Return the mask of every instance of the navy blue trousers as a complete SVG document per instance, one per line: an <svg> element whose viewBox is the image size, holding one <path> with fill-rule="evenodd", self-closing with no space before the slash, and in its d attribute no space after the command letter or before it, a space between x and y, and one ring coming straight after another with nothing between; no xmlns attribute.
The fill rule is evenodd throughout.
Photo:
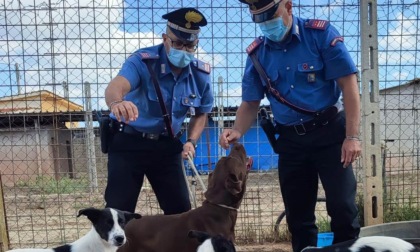
<svg viewBox="0 0 420 252"><path fill-rule="evenodd" d="M136 207L137 201L143 184L144 176L149 180L161 208L166 215L185 212L191 209L188 188L182 172L181 159L182 143L178 140L165 139L155 140L145 139L139 136L122 133L116 133L112 138L108 152L108 179L104 197L106 202L106 207L110 207L125 211L134 212Z"/></svg>
<svg viewBox="0 0 420 252"><path fill-rule="evenodd" d="M334 234L334 243L341 242L358 237L360 230L357 207L355 203L356 191L356 180L351 166L344 168L341 162L341 149L345 136L345 118L342 111L326 125L303 135L299 135L292 129L280 128L276 148L279 154L279 159L278 163L280 187L286 211L286 217L289 230L292 235L292 243L293 251L297 252L308 246L316 246L318 229L315 223L315 208L317 196L319 178L325 191L327 202L327 211L331 219L331 229Z"/></svg>

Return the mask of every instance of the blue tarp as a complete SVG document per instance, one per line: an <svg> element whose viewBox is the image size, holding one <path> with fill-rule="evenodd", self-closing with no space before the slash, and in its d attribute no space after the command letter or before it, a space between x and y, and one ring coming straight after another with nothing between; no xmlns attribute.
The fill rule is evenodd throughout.
<svg viewBox="0 0 420 252"><path fill-rule="evenodd" d="M258 172L262 172L274 169L277 169L278 156L273 151L268 141L266 136L261 127L257 126L257 122L250 128L250 130L239 140L244 146L247 152L247 154L253 158L253 166L251 171ZM221 152L221 148L218 144L219 130L216 122L211 119L209 119L208 127L205 128L197 144L196 157L194 160L194 164L199 172L205 174L214 169ZM186 135L185 133L181 139L185 142ZM229 152L227 149L226 156Z"/></svg>

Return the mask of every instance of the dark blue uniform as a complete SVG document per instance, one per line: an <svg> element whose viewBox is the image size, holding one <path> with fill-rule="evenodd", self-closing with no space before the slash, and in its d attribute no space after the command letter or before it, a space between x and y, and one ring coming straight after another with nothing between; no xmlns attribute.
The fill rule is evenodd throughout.
<svg viewBox="0 0 420 252"><path fill-rule="evenodd" d="M198 60L193 61L190 66L183 70L180 76L175 78L171 72L169 64L163 44L153 47L141 49L132 54L123 65L118 75L126 78L130 83L131 89L124 99L132 101L137 107L139 111L139 118L135 121L129 124L141 132L154 133L162 133L166 131L161 110L155 90L145 63L142 60L142 55L146 55L150 57L159 56L159 58L154 65L154 71L158 76L160 86L167 110L171 112L173 132L176 133L180 131L188 110L192 109L198 113L210 113L213 105L213 97L210 84L210 69L209 65ZM111 117L115 118L112 114Z"/></svg>
<svg viewBox="0 0 420 252"><path fill-rule="evenodd" d="M340 112L330 118L327 124L314 128L307 132L301 125L312 121L313 116L300 113L281 103L269 93L268 98L270 102L279 135L275 148L279 155L279 177L283 199L285 204L289 229L292 234L292 242L295 251L299 251L309 245L316 246L317 234L314 211L316 202L319 176L327 197L327 210L331 218L331 228L335 236L335 242L356 238L359 234L358 213L355 203L356 181L351 167L343 169L341 161L341 147L345 138L345 122L344 113ZM328 21L320 20L305 20L294 16L292 26L288 36L283 42L274 42L266 38L257 39L251 46L271 81L273 86L289 102L306 110L320 111L335 105L341 112L342 106L339 100L341 93L335 79L358 72L344 44L343 39L336 29L330 25ZM256 101L264 98L264 84L248 56L242 87L242 97L244 101Z"/></svg>
<svg viewBox="0 0 420 252"><path fill-rule="evenodd" d="M208 65L198 60L192 61L190 65L184 68L178 77L174 76L170 69L164 46L160 45L141 49L132 54L123 65L118 75L124 77L129 81L131 88L130 92L123 99L127 101L131 101L137 106L139 113L138 119L121 128L112 113L114 134L108 152L108 183L105 194L105 199L107 206L127 211L134 212L145 174L152 186L161 207L165 214L181 213L190 209L189 193L183 175L181 165L181 153L183 144L177 139L171 139L167 136L167 132L155 90L148 69L142 58L147 57L159 58L153 62L153 68L159 82L166 108L171 115L173 132L176 134L181 131L181 127L188 111L198 113L207 113L211 111L213 103L213 97L210 84L210 69Z"/></svg>

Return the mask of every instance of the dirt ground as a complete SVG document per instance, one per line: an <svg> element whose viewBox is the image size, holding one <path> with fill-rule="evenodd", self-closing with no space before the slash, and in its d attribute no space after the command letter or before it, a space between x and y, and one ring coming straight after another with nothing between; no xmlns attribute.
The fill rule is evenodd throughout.
<svg viewBox="0 0 420 252"><path fill-rule="evenodd" d="M270 244L258 245L249 245L237 246L236 248L238 252L270 252L288 252L292 251L291 244L287 242L283 242L279 243Z"/></svg>
<svg viewBox="0 0 420 252"><path fill-rule="evenodd" d="M101 189L93 193L51 194L40 194L32 189L16 188L5 188L5 202L8 232L11 248L34 247L44 248L51 247L76 240L90 229L90 222L84 217L76 218L78 210L88 207L103 207L103 198ZM252 174L238 216L237 223L235 227L237 251L242 252L291 251L291 244L281 239L276 239L273 229L276 219L284 208L274 174ZM161 213L153 191L145 185L140 196L137 211L143 215L152 215ZM203 192L196 188L196 200L198 207L203 200ZM286 223L281 223L284 228ZM280 242L273 242L275 240Z"/></svg>

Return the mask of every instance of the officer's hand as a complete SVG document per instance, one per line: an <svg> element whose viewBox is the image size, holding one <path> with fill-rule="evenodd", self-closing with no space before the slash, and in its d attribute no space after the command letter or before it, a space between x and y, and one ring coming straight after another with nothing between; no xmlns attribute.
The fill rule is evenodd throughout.
<svg viewBox="0 0 420 252"><path fill-rule="evenodd" d="M138 116L138 110L134 103L130 101L122 101L122 102L114 104L111 109L111 111L119 122L123 121L126 123L137 120Z"/></svg>
<svg viewBox="0 0 420 252"><path fill-rule="evenodd" d="M238 130L230 129L225 129L222 133L219 138L219 144L222 148L227 149L229 148L230 144L231 144L237 141L242 135Z"/></svg>
<svg viewBox="0 0 420 252"><path fill-rule="evenodd" d="M188 154L191 158L195 157L195 149L194 145L190 142L186 142L183 146L183 150L182 155L183 159L188 159Z"/></svg>
<svg viewBox="0 0 420 252"><path fill-rule="evenodd" d="M361 144L360 140L354 139L345 139L342 146L341 155L341 162L343 163L343 167L346 168L358 158L360 157L361 153Z"/></svg>

